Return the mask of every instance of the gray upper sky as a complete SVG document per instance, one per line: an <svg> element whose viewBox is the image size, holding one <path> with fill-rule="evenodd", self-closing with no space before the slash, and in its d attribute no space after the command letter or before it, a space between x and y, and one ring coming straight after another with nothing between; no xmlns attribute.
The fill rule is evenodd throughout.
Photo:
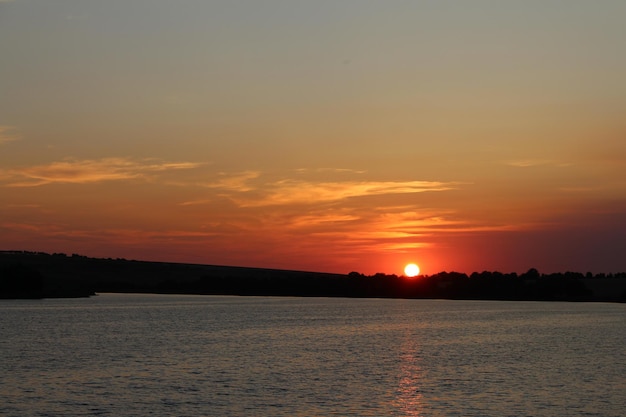
<svg viewBox="0 0 626 417"><path fill-rule="evenodd" d="M565 268L626 269L625 262L608 250L594 263L581 261L580 254L591 249L584 244L572 247L572 232L614 245L624 243L626 133L626 1L406 1L340 0L332 1L0 0L0 224L2 247L24 246L112 255L161 258L168 253L162 246L139 250L155 232L169 234L183 250L172 259L299 268L354 269L394 271L396 264L418 258L433 268L482 269ZM549 232L552 247L563 247L550 261L541 247L533 253L531 241ZM292 240L302 240L289 262L281 260L281 250ZM95 195L98 203L92 208L75 195ZM101 211L122 201L129 209L113 213ZM489 251L498 239L509 241L496 254ZM152 221L140 214L147 206L155 208ZM206 246L225 247L228 251L207 253ZM104 229L112 235L94 244ZM188 237L199 230L212 238ZM519 252L528 253L527 259L512 261ZM278 236L268 244L268 229ZM329 247L341 259L322 252ZM82 211L76 218L61 213Z"/></svg>

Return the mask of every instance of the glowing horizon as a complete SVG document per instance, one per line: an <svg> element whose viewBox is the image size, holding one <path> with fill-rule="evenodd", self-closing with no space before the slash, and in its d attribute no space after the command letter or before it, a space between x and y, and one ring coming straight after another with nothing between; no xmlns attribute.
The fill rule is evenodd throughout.
<svg viewBox="0 0 626 417"><path fill-rule="evenodd" d="M1 94L0 99L0 249L74 253L89 256L336 272L401 273L405 264L416 258L424 275L445 271L567 271L618 272L626 270L626 262L619 248L626 247L626 85L626 56L618 53L626 36L626 3L605 1L601 7L581 0L565 3L417 2L350 0L339 2L179 2L138 0L134 3L59 1L52 8L47 1L0 1Z"/></svg>

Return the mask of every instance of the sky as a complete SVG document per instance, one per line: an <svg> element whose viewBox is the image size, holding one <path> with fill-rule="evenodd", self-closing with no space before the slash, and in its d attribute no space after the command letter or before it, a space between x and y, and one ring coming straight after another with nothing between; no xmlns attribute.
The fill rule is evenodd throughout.
<svg viewBox="0 0 626 417"><path fill-rule="evenodd" d="M402 274L405 263L417 262L425 275L445 271L566 272L626 272L626 2L619 0L508 1L308 0L0 0L0 249L72 253L88 256L318 271Z"/></svg>

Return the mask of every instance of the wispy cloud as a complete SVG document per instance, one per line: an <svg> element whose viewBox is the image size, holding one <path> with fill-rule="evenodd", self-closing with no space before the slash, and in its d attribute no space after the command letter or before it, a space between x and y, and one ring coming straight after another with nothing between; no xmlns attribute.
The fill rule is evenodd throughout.
<svg viewBox="0 0 626 417"><path fill-rule="evenodd" d="M16 132L16 130L13 126L0 125L0 145L4 143L5 143L19 139L19 138ZM0 4L2 1L0 0Z"/></svg>
<svg viewBox="0 0 626 417"><path fill-rule="evenodd" d="M217 203L221 198L236 203L239 215L251 221L244 221L243 228L253 225L254 229L250 233L268 233L276 238L291 242L296 241L301 245L323 242L333 246L333 252L340 247L350 247L360 252L370 250L408 251L432 246L431 235L447 228L455 228L460 231L469 226L448 216L450 213L437 209L421 209L409 204L398 204L400 195L442 192L461 188L463 183L419 180L401 181L355 180L355 176L362 178L362 171L329 169L322 170L297 170L297 176L289 178L278 178L259 171L247 171L232 173L219 173L218 178L200 185L212 189L208 195L182 202L179 206L191 206ZM376 209L368 209L367 197L378 197ZM297 236L309 236L308 244L298 240ZM328 174L346 178L328 181ZM323 179L315 178L322 173Z"/></svg>
<svg viewBox="0 0 626 417"><path fill-rule="evenodd" d="M327 226L333 224L358 221L361 218L353 214L331 213L327 214L315 215L314 214L295 217L290 219L288 227L293 228L299 228L320 226Z"/></svg>
<svg viewBox="0 0 626 417"><path fill-rule="evenodd" d="M3 207L10 209L21 209L19 210L28 209L38 209L42 207L40 204L8 204Z"/></svg>
<svg viewBox="0 0 626 417"><path fill-rule="evenodd" d="M179 206L188 206L205 205L210 203L213 201L210 199L198 199L196 200L191 200L178 203Z"/></svg>
<svg viewBox="0 0 626 417"><path fill-rule="evenodd" d="M227 190L237 192L245 192L253 190L255 188L250 185L249 181L257 178L262 174L257 171L244 171L239 173L230 174L222 172L219 173L219 178L215 181L202 184L201 185L208 188L214 188Z"/></svg>
<svg viewBox="0 0 626 417"><path fill-rule="evenodd" d="M200 184L204 187L222 190L224 196L228 196L241 207L254 207L278 205L311 204L337 201L350 198L391 194L406 194L452 190L457 187L458 183L431 181L322 181L291 179L284 179L265 182L260 171L244 171L230 174L222 172L216 180ZM353 174L357 172L350 170L344 170Z"/></svg>
<svg viewBox="0 0 626 417"><path fill-rule="evenodd" d="M170 242L173 240L181 242L187 241L202 240L218 236L221 232L210 231L177 229L155 230L127 229L94 229L72 228L65 224L4 222L0 222L0 230L7 232L16 232L22 234L30 233L49 239L69 240L106 241L118 244L136 244L148 242Z"/></svg>
<svg viewBox="0 0 626 417"><path fill-rule="evenodd" d="M343 247L357 248L361 252L366 251L381 252L379 251L404 252L436 246L441 238L446 235L464 235L470 233L508 232L526 230L546 226L534 224L490 224L476 220L459 218L454 212L438 209L419 209L397 211L392 207L380 207L376 210L369 212L356 209L352 210L339 209L334 215L332 212L309 215L286 219L290 227L306 233L312 238L328 242L340 242Z"/></svg>
<svg viewBox="0 0 626 417"><path fill-rule="evenodd" d="M432 243L422 242L410 242L390 243L382 242L377 245L376 248L384 251L393 252L404 252L411 251L417 249L427 248L432 246Z"/></svg>
<svg viewBox="0 0 626 417"><path fill-rule="evenodd" d="M525 230L533 227L537 225L515 223L517 224L486 224L475 221L462 220L455 217L454 212L438 211L428 212L424 214L418 211L408 211L396 213L385 213L379 216L374 224L376 230L385 230L404 233L408 235L422 236L428 234L482 232L509 231Z"/></svg>
<svg viewBox="0 0 626 417"><path fill-rule="evenodd" d="M336 201L350 198L391 194L405 194L440 191L455 189L456 183L450 183L427 181L371 181L317 182L290 180L282 180L265 185L266 193L260 198L245 200L239 200L238 203L243 206L255 206L278 205L305 204Z"/></svg>
<svg viewBox="0 0 626 417"><path fill-rule="evenodd" d="M29 187L55 183L72 183L76 184L133 179L147 179L150 174L164 171L196 168L203 164L190 162L167 162L151 159L135 160L128 158L106 158L97 160L78 160L70 159L37 166L16 168L7 170L0 170L0 181L5 182L7 186L18 187Z"/></svg>
<svg viewBox="0 0 626 417"><path fill-rule="evenodd" d="M362 170L358 170L347 168L336 168L325 167L321 168L317 168L313 169L309 168L300 168L295 171L301 173L308 173L312 172L323 173L336 173L359 174L363 174L368 171Z"/></svg>
<svg viewBox="0 0 626 417"><path fill-rule="evenodd" d="M571 163L555 161L554 160L536 159L520 159L518 160L513 160L505 161L504 164L509 166L521 168L535 167L540 166L549 166L564 167L571 166Z"/></svg>

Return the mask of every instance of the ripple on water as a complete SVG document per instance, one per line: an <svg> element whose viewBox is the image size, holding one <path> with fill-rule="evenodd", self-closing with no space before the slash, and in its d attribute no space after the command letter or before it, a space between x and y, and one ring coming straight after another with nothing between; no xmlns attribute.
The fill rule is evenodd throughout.
<svg viewBox="0 0 626 417"><path fill-rule="evenodd" d="M621 417L626 397L625 311L621 305L598 304L475 302L418 300L377 300L115 295L102 295L93 299L0 303L0 376L0 415L15 416L152 416L216 415L225 416L299 416L322 415L363 416L509 416L532 415L550 416L577 415Z"/></svg>

